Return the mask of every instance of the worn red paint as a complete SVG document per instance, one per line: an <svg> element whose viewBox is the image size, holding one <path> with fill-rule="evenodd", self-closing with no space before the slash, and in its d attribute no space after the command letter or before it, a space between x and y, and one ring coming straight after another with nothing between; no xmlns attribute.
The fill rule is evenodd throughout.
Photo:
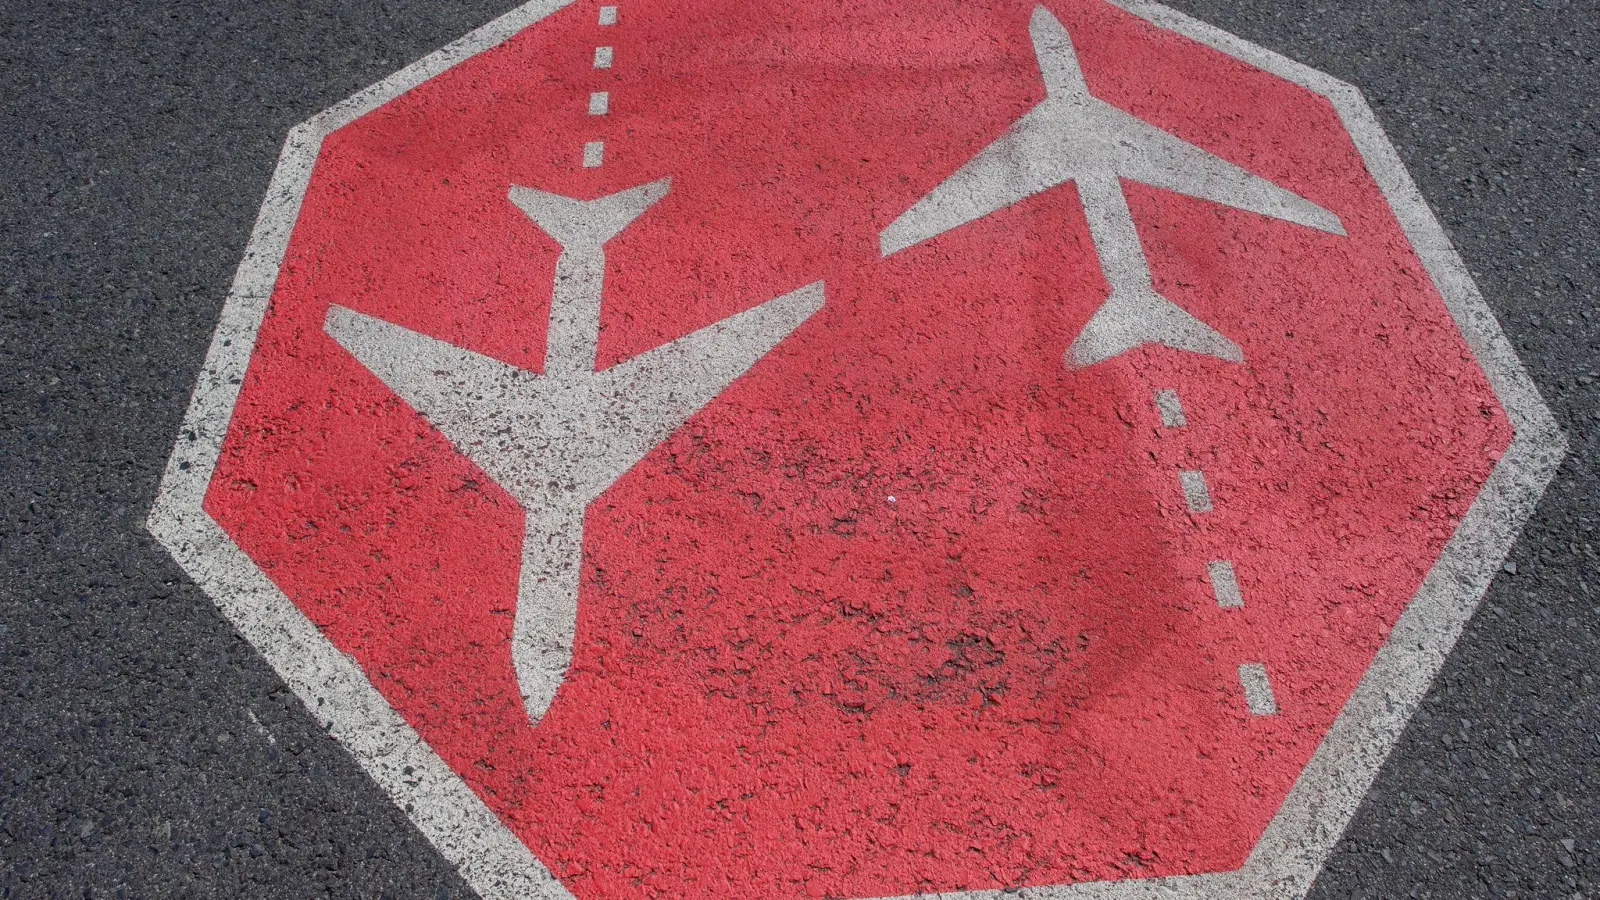
<svg viewBox="0 0 1600 900"><path fill-rule="evenodd" d="M637 0L607 29L580 3L342 129L324 144L206 503L207 510L578 897L863 896L1223 870L1241 863L1511 436L1505 418L1328 105L1322 98L1093 1L1048 4L1073 34L1095 94L1337 213L1346 239L1134 185L1127 192L1159 289L1241 344L1248 366L1149 347L1077 372L1060 358L1105 291L1072 186L1063 187L882 261L877 231L1040 98L1024 3L815 4ZM816 279L826 279L825 309L602 497L589 512L577 652L569 679L536 729L520 711L508 650L520 528L518 507L321 331L331 301L537 370L556 249L504 198L509 183L592 196L671 175L672 194L610 245L600 358L604 366ZM1244 660L1268 665L1282 713L1250 717L1234 672ZM1218 610L1203 577L1208 559L1233 560L1247 605ZM1176 470L1203 469L1217 508L1199 517L1184 511ZM1189 426L1162 430L1151 398L1162 387L1181 391ZM581 145L606 140L605 166L580 169ZM610 90L610 116L587 116L589 91ZM597 42L617 48L614 69L590 68Z"/></svg>

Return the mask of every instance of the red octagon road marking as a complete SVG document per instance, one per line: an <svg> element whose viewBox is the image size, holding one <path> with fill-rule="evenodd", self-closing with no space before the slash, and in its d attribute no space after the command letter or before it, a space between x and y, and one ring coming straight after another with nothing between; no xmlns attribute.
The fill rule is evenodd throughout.
<svg viewBox="0 0 1600 900"><path fill-rule="evenodd" d="M1489 316L1354 91L1153 5L1133 12L1098 1L821 5L633 2L529 6L295 131L153 513L152 529L485 897L866 897L1097 882L1219 897L1247 882L1303 892L1557 462L1562 442ZM1028 134L1103 107L1130 128L1087 150ZM1165 164L1237 173L1204 189L1148 173ZM563 620L562 564L571 557L575 614ZM1092 333L1151 338L1087 353ZM1193 145L1170 158L1131 140Z"/></svg>

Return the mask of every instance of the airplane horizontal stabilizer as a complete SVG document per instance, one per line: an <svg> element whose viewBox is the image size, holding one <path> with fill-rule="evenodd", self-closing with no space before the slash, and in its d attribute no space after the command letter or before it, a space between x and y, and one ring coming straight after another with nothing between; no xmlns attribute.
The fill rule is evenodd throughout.
<svg viewBox="0 0 1600 900"><path fill-rule="evenodd" d="M1244 353L1238 345L1150 288L1117 290L1100 306L1068 348L1065 361L1070 369L1100 362L1147 343L1158 343L1171 348L1212 356L1232 362L1244 362Z"/></svg>
<svg viewBox="0 0 1600 900"><path fill-rule="evenodd" d="M668 192L671 179L663 178L653 182L593 200L579 200L526 187L513 185L508 191L508 198L563 248L582 249L599 247L622 230Z"/></svg>

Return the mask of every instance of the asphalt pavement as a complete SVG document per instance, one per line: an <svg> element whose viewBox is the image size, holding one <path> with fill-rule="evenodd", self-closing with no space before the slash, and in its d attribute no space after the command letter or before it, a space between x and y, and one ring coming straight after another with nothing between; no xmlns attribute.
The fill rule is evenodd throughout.
<svg viewBox="0 0 1600 900"><path fill-rule="evenodd" d="M503 12L506 2L5 3L0 20L0 372L0 798L0 897L471 897L471 892L142 527L222 303L287 131L302 120ZM1596 322L1600 9L1591 3L1180 2L1179 9L1362 88L1572 443L1567 461L1314 889L1312 897L1564 898L1600 895L1600 685L1597 436L1600 423L1600 322Z"/></svg>

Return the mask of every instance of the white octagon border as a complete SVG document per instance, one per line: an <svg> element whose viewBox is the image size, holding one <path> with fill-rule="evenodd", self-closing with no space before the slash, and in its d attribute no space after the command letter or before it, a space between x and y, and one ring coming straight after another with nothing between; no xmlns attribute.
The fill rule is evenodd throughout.
<svg viewBox="0 0 1600 900"><path fill-rule="evenodd" d="M1330 101L1511 420L1514 438L1241 869L1222 873L936 895L942 900L1227 900L1303 898L1474 611L1566 452L1566 441L1469 275L1357 88L1149 0L1106 0L1134 15L1313 91ZM571 900L572 895L383 699L353 659L338 651L201 508L321 142L331 133L447 69L510 38L573 0L533 0L291 129L226 303L146 526L335 738L345 747L484 900Z"/></svg>

